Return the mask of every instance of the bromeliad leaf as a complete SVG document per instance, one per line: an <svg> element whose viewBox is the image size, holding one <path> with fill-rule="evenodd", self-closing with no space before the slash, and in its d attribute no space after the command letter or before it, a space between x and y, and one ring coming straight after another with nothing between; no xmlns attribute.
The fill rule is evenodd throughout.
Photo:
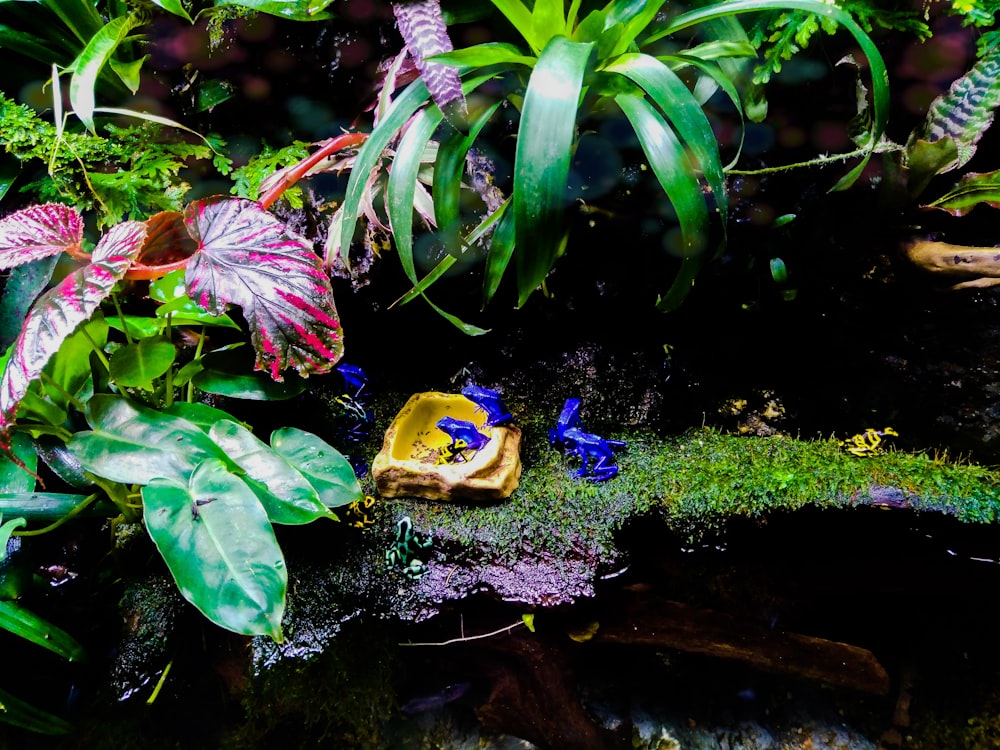
<svg viewBox="0 0 1000 750"><path fill-rule="evenodd" d="M13 422L18 405L33 380L38 377L49 360L80 323L90 318L99 305L110 293L116 282L123 277L140 250L145 236L143 223L130 221L116 225L101 240L94 252L91 263L66 277L62 282L39 298L26 319L20 334L12 346L12 351L0 381L0 448L7 446L6 436Z"/></svg>
<svg viewBox="0 0 1000 750"><path fill-rule="evenodd" d="M457 70L453 65L426 59L434 56L452 51L453 47L442 15L439 0L419 0L393 3L393 11L397 20L399 30L434 101L442 112L448 113L448 105L456 102L461 111L465 111L465 102Z"/></svg>
<svg viewBox="0 0 1000 750"><path fill-rule="evenodd" d="M343 347L340 327L329 280L307 241L289 230L255 201L218 196L193 202L184 213L189 233L198 241L199 250L188 265L185 278L189 294L199 305L215 315L221 315L229 303L240 306L251 330L251 339L257 353L256 368L268 371L274 380L281 381L281 371L292 366L304 376L328 372L342 356Z"/></svg>
<svg viewBox="0 0 1000 750"><path fill-rule="evenodd" d="M81 214L71 207L60 204L51 203L30 207L16 212L0 221L0 269L12 268L40 258L51 256L67 251L79 250L82 241L84 224Z"/></svg>

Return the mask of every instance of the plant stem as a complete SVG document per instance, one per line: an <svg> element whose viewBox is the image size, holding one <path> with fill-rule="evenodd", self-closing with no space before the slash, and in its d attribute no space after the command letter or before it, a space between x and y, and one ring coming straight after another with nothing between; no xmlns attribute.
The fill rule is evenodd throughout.
<svg viewBox="0 0 1000 750"><path fill-rule="evenodd" d="M262 208L267 209L289 188L299 181L315 166L335 152L359 145L367 139L368 135L364 133L345 133L326 141L320 149L302 161L292 169L273 187L260 197L259 202Z"/></svg>
<svg viewBox="0 0 1000 750"><path fill-rule="evenodd" d="M117 294L113 293L112 292L111 297L116 313L122 325L122 329L128 344L133 345L134 341L130 333L126 319L120 304L120 301Z"/></svg>
<svg viewBox="0 0 1000 750"><path fill-rule="evenodd" d="M40 374L40 380L47 386L49 386L56 390L62 395L81 413L85 413L85 404L70 393L58 383L48 374L43 371Z"/></svg>
<svg viewBox="0 0 1000 750"><path fill-rule="evenodd" d="M76 516L99 497L99 493L92 493L63 516L47 526L37 529L21 531L14 531L12 535L25 537L38 536L53 531Z"/></svg>

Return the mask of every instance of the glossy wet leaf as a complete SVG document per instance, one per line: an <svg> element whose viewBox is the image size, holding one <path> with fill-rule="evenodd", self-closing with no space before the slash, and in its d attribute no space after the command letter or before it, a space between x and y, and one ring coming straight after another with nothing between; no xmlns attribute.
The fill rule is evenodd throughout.
<svg viewBox="0 0 1000 750"><path fill-rule="evenodd" d="M6 269L67 251L79 249L82 241L84 224L81 214L73 208L62 204L51 203L31 207L14 212L0 221L0 269Z"/></svg>
<svg viewBox="0 0 1000 750"><path fill-rule="evenodd" d="M67 276L62 282L39 298L25 321L0 380L0 443L4 443L3 436L9 430L18 405L33 380L37 378L49 360L80 323L88 319L112 290L116 282L122 278L140 249L145 230L141 222L123 222L113 227L101 240L92 256L92 263Z"/></svg>
<svg viewBox="0 0 1000 750"><path fill-rule="evenodd" d="M214 7L231 6L236 6L297 21L325 20L331 18L332 14L323 10L334 1L332 0L215 0Z"/></svg>
<svg viewBox="0 0 1000 750"><path fill-rule="evenodd" d="M243 480L229 472L222 461L209 459L201 463L185 483L164 479L153 479L142 491L146 527L184 597L215 623L234 632L247 635L266 635L281 641L281 623L287 585L287 573L283 557L264 509L255 495Z"/></svg>
<svg viewBox="0 0 1000 750"><path fill-rule="evenodd" d="M153 3L158 6L169 12L179 16L190 22L194 22L191 17L181 1L182 0L152 0Z"/></svg>
<svg viewBox="0 0 1000 750"><path fill-rule="evenodd" d="M343 346L340 328L329 279L309 242L286 229L285 225L254 201L216 196L189 204L185 213L189 234L198 241L199 251L188 264L185 278L189 295L203 308L214 314L224 314L227 304L239 305L250 328L251 340L257 354L256 367L280 382L282 370L292 366L303 376L328 372L342 356Z"/></svg>
<svg viewBox="0 0 1000 750"><path fill-rule="evenodd" d="M125 345L115 350L110 360L110 378L115 384L125 387L136 387L153 391L153 380L165 374L173 364L176 354L176 349L172 343L162 338L144 338L133 343Z"/></svg>
<svg viewBox="0 0 1000 750"><path fill-rule="evenodd" d="M563 37L555 37L546 46L531 74L524 100L514 167L515 258L518 278L518 305L522 306L551 270L564 244L565 232L563 217L565 194L576 131L576 121L584 76L594 47L593 43L574 43Z"/></svg>
<svg viewBox="0 0 1000 750"><path fill-rule="evenodd" d="M270 442L272 448L287 459L291 465L301 472L317 491L324 505L332 508L363 500L363 493L352 466L340 452L315 435L295 428L282 428L272 433Z"/></svg>
<svg viewBox="0 0 1000 750"><path fill-rule="evenodd" d="M237 329L240 327L227 315L213 315L193 301L188 294L184 279L185 273L184 269L177 269L150 283L149 288L149 297L161 304L156 309L156 317L163 320L169 316L173 325L204 325L219 326Z"/></svg>
<svg viewBox="0 0 1000 750"><path fill-rule="evenodd" d="M87 412L88 420L93 429L76 433L67 445L85 469L98 476L125 484L148 484L156 478L166 478L186 482L198 465L209 458L226 459L223 451L196 425L181 418L162 413L116 396L98 395L89 400Z"/></svg>
<svg viewBox="0 0 1000 750"><path fill-rule="evenodd" d="M8 601L0 601L0 628L32 642L70 661L81 661L84 657L85 653L81 644L69 634L16 603Z"/></svg>
<svg viewBox="0 0 1000 750"><path fill-rule="evenodd" d="M287 400L301 394L306 390L307 384L303 378L292 375L287 376L280 382L276 382L262 373L234 373L228 370L215 369L209 364L211 360L207 358L203 361L203 369L191 377L195 387L207 393L248 400L261 401Z"/></svg>
<svg viewBox="0 0 1000 750"><path fill-rule="evenodd" d="M272 523L287 524L305 524L322 517L334 518L308 480L285 458L254 436L249 429L231 420L223 420L212 426L208 434L225 452L230 460L239 466L253 482L247 482L259 499Z"/></svg>

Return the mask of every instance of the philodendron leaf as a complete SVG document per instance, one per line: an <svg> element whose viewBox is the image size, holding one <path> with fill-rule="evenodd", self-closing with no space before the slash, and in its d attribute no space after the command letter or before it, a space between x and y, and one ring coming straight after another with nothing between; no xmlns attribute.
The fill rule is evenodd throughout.
<svg viewBox="0 0 1000 750"><path fill-rule="evenodd" d="M223 314L228 303L240 306L251 330L251 339L257 355L256 368L267 371L274 380L280 381L282 370L294 366L303 376L328 372L343 355L342 337L329 279L308 241L289 230L255 201L217 196L190 203L184 215L188 230L199 244L199 252L191 259L186 272L188 294L202 307L216 315Z"/></svg>
<svg viewBox="0 0 1000 750"><path fill-rule="evenodd" d="M185 483L199 464L210 458L225 460L224 452L196 425L182 418L169 415L115 396L95 395L88 403L88 419L93 429L75 434L68 444L69 449L85 469L95 475L125 484L148 484L156 478L165 478Z"/></svg>
<svg viewBox="0 0 1000 750"><path fill-rule="evenodd" d="M71 207L60 204L50 203L19 210L0 221L0 270L14 267L35 260L79 248L82 241L84 224L81 214Z"/></svg>
<svg viewBox="0 0 1000 750"><path fill-rule="evenodd" d="M176 349L172 343L162 338L145 338L136 342L123 346L115 351L110 360L110 375L113 382L120 386L142 388L149 391L153 390L152 380L165 374L173 364L176 354Z"/></svg>
<svg viewBox="0 0 1000 750"><path fill-rule="evenodd" d="M28 436L20 433L12 434L11 448L13 459L0 452L0 494L30 492L35 488L36 478L33 472L37 471L38 456L34 446Z"/></svg>
<svg viewBox="0 0 1000 750"><path fill-rule="evenodd" d="M237 464L253 482L248 484L258 497L272 523L289 524L305 524L322 517L336 518L321 501L318 493L304 476L284 457L254 436L251 431L231 420L224 420L213 425L208 434L225 452L231 461Z"/></svg>
<svg viewBox="0 0 1000 750"><path fill-rule="evenodd" d="M200 464L185 483L164 479L154 479L141 490L147 530L171 572L183 596L213 622L234 632L247 635L269 635L278 642L282 639L280 624L285 602L287 574L283 557L264 509L255 495L243 480L229 472L222 461L210 459Z"/></svg>
<svg viewBox="0 0 1000 750"><path fill-rule="evenodd" d="M30 312L13 347L0 381L0 448L7 445L6 435L11 427L18 404L33 380L38 377L48 361L78 325L89 318L111 291L115 283L123 277L140 249L145 235L145 229L141 222L130 221L116 225L103 237L93 253L92 263L67 276L63 281L40 297Z"/></svg>
<svg viewBox="0 0 1000 750"><path fill-rule="evenodd" d="M313 434L294 428L283 428L273 432L271 436L271 446L278 453L286 458L290 464L303 474L317 491L324 505L331 508L349 504L363 499L363 493L352 466L340 452Z"/></svg>

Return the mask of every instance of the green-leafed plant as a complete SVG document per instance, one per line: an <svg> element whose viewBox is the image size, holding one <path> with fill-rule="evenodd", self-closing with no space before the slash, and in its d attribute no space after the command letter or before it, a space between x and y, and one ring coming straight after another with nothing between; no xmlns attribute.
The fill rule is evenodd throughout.
<svg viewBox="0 0 1000 750"><path fill-rule="evenodd" d="M245 398L286 398L303 391L302 376L328 372L342 355L341 333L328 278L310 247L252 200L218 197L192 202L183 213L162 213L145 222L129 221L111 227L90 254L84 250L83 218L75 209L56 203L20 210L0 221L0 268L23 269L59 254L83 264L37 298L0 365L0 445L7 461L36 477L39 454L48 458L48 467L70 486L84 488L70 515L106 497L127 521L141 518L185 597L214 622L241 634L266 634L280 640L287 574L271 524L298 524L335 516L331 508L360 500L361 490L349 461L317 436L290 427L273 432L267 445L230 414L193 401L198 390ZM260 371L253 376L233 372L225 360L240 341L206 348L205 325L216 331L238 327L224 312L230 304L241 308ZM149 296L158 306L153 316L123 313L124 286L150 277ZM0 498L18 510L28 510L46 495L29 490ZM192 330L196 344L184 347L178 331ZM282 374L290 367L299 374L284 381ZM24 435L40 443L24 446Z"/></svg>
<svg viewBox="0 0 1000 750"><path fill-rule="evenodd" d="M522 306L547 276L569 241L564 213L567 178L574 150L591 117L618 111L630 123L650 167L677 216L681 239L679 271L656 305L663 310L675 309L690 290L694 277L715 250L706 239L711 222L726 226L727 198L718 145L700 102L679 73L703 79L724 91L739 109L742 98L729 73L732 60L753 55L753 48L732 18L740 14L765 10L801 10L835 21L851 32L868 57L872 73L874 118L860 163L837 185L845 188L860 174L884 128L887 112L887 72L876 47L854 20L837 6L813 0L734 0L693 10L666 22L660 17L662 3L615 0L584 14L579 1L539 0L530 5L517 0L491 0L524 41L522 45L489 42L435 57L461 71L464 92L492 98L483 85L502 77L508 85L505 99L518 113L517 137L510 196L487 205L486 215L469 231L461 225L461 186L466 163L476 159L476 140L501 104L495 100L470 114L468 127L452 128L420 79L408 86L381 116L354 162L344 204L333 223L330 255L345 257L360 217L379 223L374 206L383 183L387 216L404 271L415 287L402 301L425 295L426 289L478 242L487 245L482 300L489 303L511 265L516 271L517 303ZM431 221L448 254L428 276L418 279L413 252L413 210L421 205L422 189L418 187L429 158L433 160L430 198L421 214ZM679 51L664 42L695 27L705 29L705 41ZM470 333L481 331L447 316ZM470 169L470 182L484 181ZM388 174L382 184L374 176Z"/></svg>

